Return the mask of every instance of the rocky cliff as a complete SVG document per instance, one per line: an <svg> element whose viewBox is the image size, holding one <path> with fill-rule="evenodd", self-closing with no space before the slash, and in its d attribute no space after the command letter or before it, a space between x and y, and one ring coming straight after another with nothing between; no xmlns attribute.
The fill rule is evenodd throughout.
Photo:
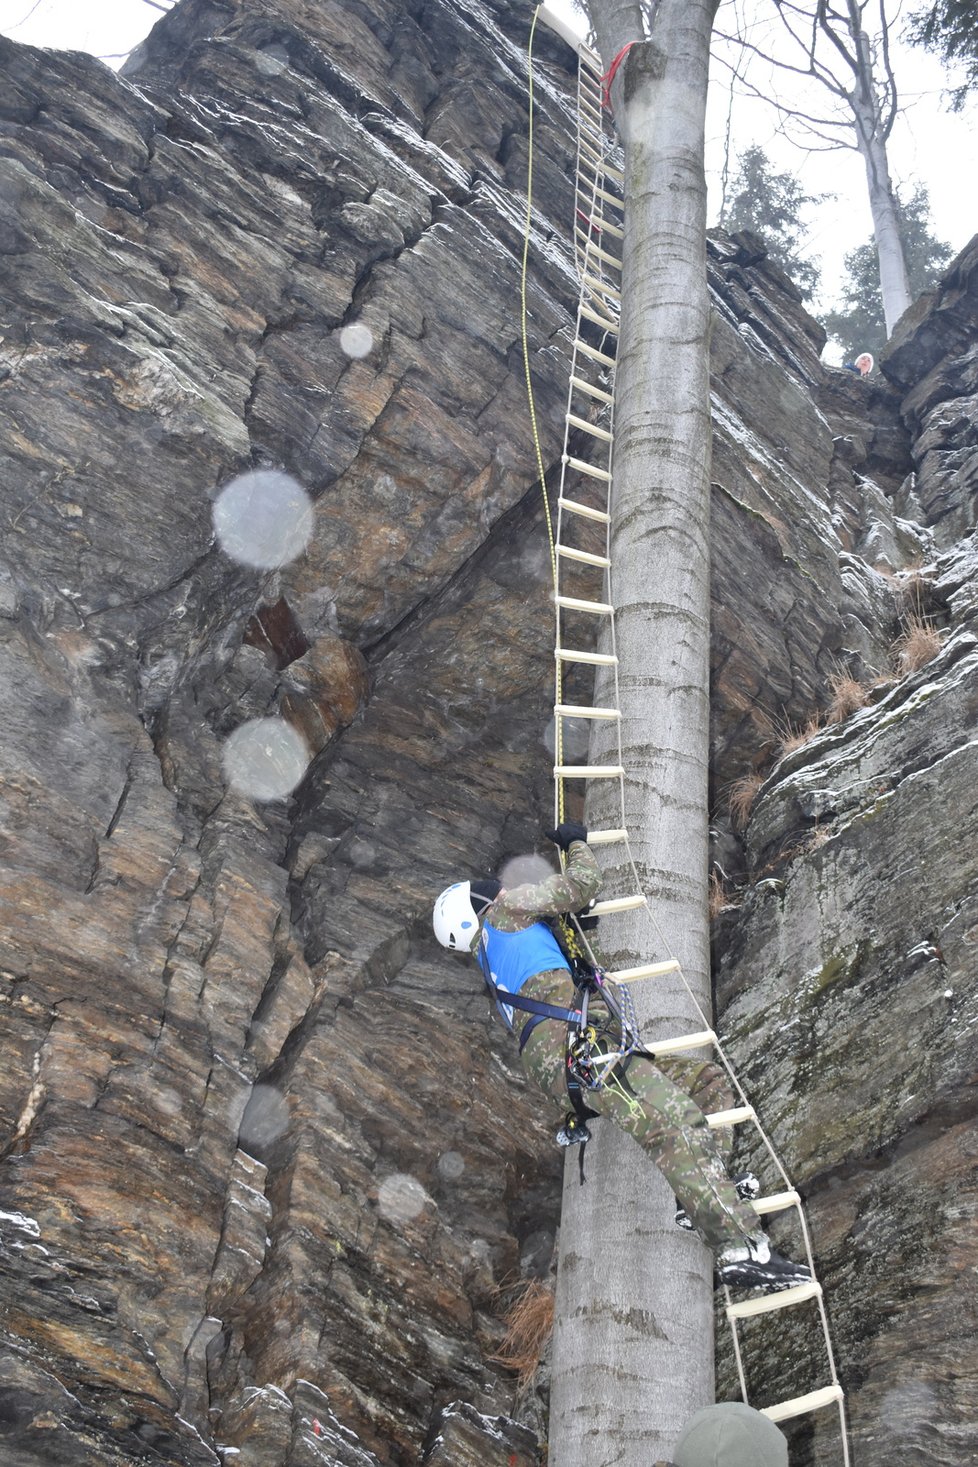
<svg viewBox="0 0 978 1467"><path fill-rule="evenodd" d="M549 807L551 659L546 541L523 395L518 303L526 161L526 6L446 0L181 0L119 78L90 58L0 44L6 81L0 100L0 393L3 820L0 1235L5 1323L0 1441L9 1464L239 1463L243 1467L530 1467L543 1459L545 1381L522 1395L495 1356L512 1287L550 1269L562 1160L470 973L431 947L429 902L450 877L538 853ZM819 366L820 331L756 240L714 239L714 734L717 989L731 1052L807 1199L831 1305L858 1463L967 1463L975 1453L973 1307L975 1172L970 1125L976 867L968 817L974 797L976 250L965 251L869 384ZM546 465L558 458L573 311L570 56L539 34L529 347ZM211 506L228 479L263 469L288 471L314 500L313 533L303 553L275 570L242 566L215 541ZM312 762L289 797L256 801L229 779L223 754L236 728L270 716L300 731ZM796 1460L836 1460L828 1428L796 1431ZM786 1385L762 1347L750 1358L761 1399ZM915 627L933 636L924 664L897 642Z"/></svg>

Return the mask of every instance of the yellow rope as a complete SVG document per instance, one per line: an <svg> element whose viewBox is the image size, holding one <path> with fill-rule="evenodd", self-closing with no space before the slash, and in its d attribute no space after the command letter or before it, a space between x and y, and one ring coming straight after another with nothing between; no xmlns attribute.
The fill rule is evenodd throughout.
<svg viewBox="0 0 978 1467"><path fill-rule="evenodd" d="M545 477L545 469L536 413L529 354L527 296L528 267L532 221L534 125L533 45L540 5L534 9L528 44L528 153L525 226L521 271L521 336L525 379L531 431L544 506L550 554L554 595L558 595L558 568L554 530ZM561 716L555 712L555 765L563 764L563 737ZM562 673L560 660L555 658L555 704L562 702ZM563 778L557 778L557 822L563 821L564 797Z"/></svg>

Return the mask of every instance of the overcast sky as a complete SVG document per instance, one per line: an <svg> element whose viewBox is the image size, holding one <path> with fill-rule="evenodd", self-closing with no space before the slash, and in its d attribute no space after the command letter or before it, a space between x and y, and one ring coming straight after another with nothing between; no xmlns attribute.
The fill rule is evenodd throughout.
<svg viewBox="0 0 978 1467"><path fill-rule="evenodd" d="M975 189L978 104L972 103L963 115L953 116L940 96L946 80L937 61L918 49L896 47L894 62L906 114L898 120L890 146L892 176L907 196L917 181L925 183L930 192L934 232L958 251L978 232L978 196ZM863 165L857 154L847 151L805 155L777 135L776 117L763 105L739 100L734 111L735 148L759 142L779 171L798 172L807 193L836 193L836 202L811 210L810 252L822 261L823 283L820 299L826 305L834 304L844 253L869 239L872 233ZM27 44L89 51L116 67L160 17L160 11L145 0L0 0L0 32ZM720 204L719 184L727 106L721 92L726 73L714 65L715 92L709 123L708 164L711 181L711 216L714 221ZM553 7L570 16L573 0L548 0Z"/></svg>

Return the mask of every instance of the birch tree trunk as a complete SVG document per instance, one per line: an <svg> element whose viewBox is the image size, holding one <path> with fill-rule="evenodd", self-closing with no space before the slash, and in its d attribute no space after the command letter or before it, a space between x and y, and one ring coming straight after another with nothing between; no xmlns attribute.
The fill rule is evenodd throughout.
<svg viewBox="0 0 978 1467"><path fill-rule="evenodd" d="M853 38L857 69L856 82L849 99L854 116L857 144L865 165L869 198L878 258L886 329L889 337L900 318L912 303L912 299L893 186L889 174L885 133L875 93L871 54L867 35L859 30L856 16Z"/></svg>
<svg viewBox="0 0 978 1467"><path fill-rule="evenodd" d="M611 94L626 156L622 313L616 380L612 557L629 827L639 873L667 942L659 945L645 913L605 918L602 940L618 967L675 955L707 1011L710 1005L707 893L709 678L709 305L706 281L704 119L714 0L659 0L651 39L631 47ZM550 1467L645 1467L666 1456L692 1412L713 1401L712 1255L695 1235L675 1228L673 1196L664 1180L632 1140L599 1119L587 1157L588 1184L580 1187L574 1154L565 1169L550 1422ZM645 1034L677 1034L699 1026L682 985L655 980L634 988ZM590 0L605 67L621 45L641 34L638 7L625 0ZM596 782L589 787L588 819L594 825L619 823ZM602 763L612 754L598 723L590 759ZM607 866L606 890L615 890L616 870ZM619 890L632 889L624 873Z"/></svg>

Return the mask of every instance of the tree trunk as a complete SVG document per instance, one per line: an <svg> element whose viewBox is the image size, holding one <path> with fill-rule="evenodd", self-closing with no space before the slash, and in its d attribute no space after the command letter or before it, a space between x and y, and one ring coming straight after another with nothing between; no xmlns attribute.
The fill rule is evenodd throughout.
<svg viewBox="0 0 978 1467"><path fill-rule="evenodd" d="M878 138L871 136L864 140L861 127L857 127L860 150L865 163L871 211L879 265L881 289L887 335L891 335L900 318L912 303L907 270L892 185L889 177L885 146Z"/></svg>
<svg viewBox="0 0 978 1467"><path fill-rule="evenodd" d="M857 144L865 165L870 205L879 264L881 288L887 334L892 335L896 323L912 303L908 273L893 188L889 173L885 138L874 89L872 62L868 39L864 33L854 30L853 40L859 71L850 99L855 122Z"/></svg>
<svg viewBox="0 0 978 1467"><path fill-rule="evenodd" d="M626 158L623 302L616 382L612 556L628 824L639 873L666 943L658 943L645 912L605 918L602 940L618 967L675 955L705 1009L710 1003L707 889L709 681L709 304L706 284L704 118L714 0L659 0L652 39L630 49L612 93ZM556 1318L550 1430L550 1467L646 1467L669 1452L692 1412L713 1400L712 1256L695 1235L675 1228L673 1195L633 1141L599 1120L587 1158L588 1184L579 1187L575 1155L566 1167ZM634 989L645 1034L680 1033L699 1026L683 986L655 979ZM638 8L618 0L590 0L604 65L626 40ZM596 782L589 787L588 817L592 824L618 825ZM606 864L608 891L633 889L627 872ZM593 763L613 758L599 724L591 746Z"/></svg>

